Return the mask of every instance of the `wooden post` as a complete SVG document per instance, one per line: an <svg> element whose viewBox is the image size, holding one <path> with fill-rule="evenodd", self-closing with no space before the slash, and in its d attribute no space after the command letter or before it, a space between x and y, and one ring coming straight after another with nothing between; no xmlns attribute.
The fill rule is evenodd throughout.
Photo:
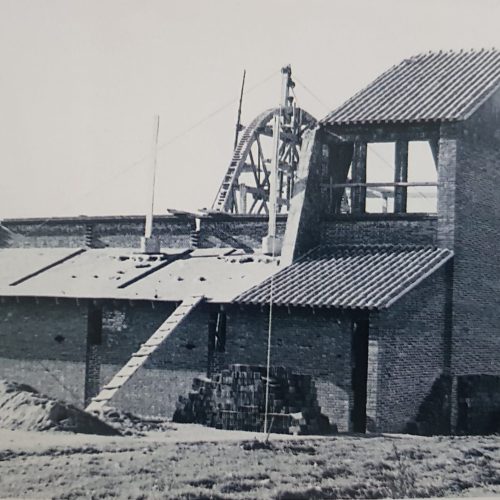
<svg viewBox="0 0 500 500"><path fill-rule="evenodd" d="M395 147L395 173L394 182L408 182L408 142L397 140ZM406 213L407 209L407 186L395 186L394 209L394 213Z"/></svg>
<svg viewBox="0 0 500 500"><path fill-rule="evenodd" d="M243 183L242 182L239 186L240 201L239 208L239 212L244 214L247 213L247 186Z"/></svg>
<svg viewBox="0 0 500 500"><path fill-rule="evenodd" d="M155 184L156 174L157 153L158 143L159 127L159 123L160 117L156 114L154 118L153 135L153 145L152 158L151 173L150 196L150 209L146 212L145 238L151 238L152 234L153 215L154 207Z"/></svg>
<svg viewBox="0 0 500 500"><path fill-rule="evenodd" d="M366 171L367 149L367 144L364 142L356 141L354 144L354 152L352 164L352 181L355 183L366 183ZM352 212L356 214L366 213L366 187L351 187L352 192L351 196L352 202Z"/></svg>
<svg viewBox="0 0 500 500"><path fill-rule="evenodd" d="M213 310L209 312L208 323L208 354L207 373L207 377L211 377L213 375L215 366L214 365L214 358L216 339L217 317L217 311Z"/></svg>

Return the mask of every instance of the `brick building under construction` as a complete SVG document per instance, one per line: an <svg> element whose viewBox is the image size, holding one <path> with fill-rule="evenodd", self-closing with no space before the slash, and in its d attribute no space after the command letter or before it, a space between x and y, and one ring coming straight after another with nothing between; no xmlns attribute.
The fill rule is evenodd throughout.
<svg viewBox="0 0 500 500"><path fill-rule="evenodd" d="M500 429L500 269L498 246L500 230L500 52L496 50L427 53L400 62L316 124L309 115L302 130L296 168L283 169L283 211L276 216L275 238L283 241L280 256L259 250L268 233L268 215L251 210L269 200L269 176L259 177L264 165L249 165L250 140L266 130L274 112L263 114L245 130L219 192L214 211L156 216L152 235L160 240L162 252L139 252L144 217L3 220L0 230L0 377L28 383L44 392L80 404L99 394L135 352L144 353L122 386L108 386L112 404L142 413L171 415L178 395L186 391L193 376L234 363L265 364L270 301L273 305L272 362L314 376L322 410L341 431L414 432L488 432ZM391 180L371 183L370 146L386 142L394 149ZM435 169L435 179L415 181L409 154L415 144L428 146ZM423 213L411 208L412 192L434 189L437 209ZM248 187L241 181L244 168L254 168L258 186ZM386 203L373 210L373 193Z"/></svg>

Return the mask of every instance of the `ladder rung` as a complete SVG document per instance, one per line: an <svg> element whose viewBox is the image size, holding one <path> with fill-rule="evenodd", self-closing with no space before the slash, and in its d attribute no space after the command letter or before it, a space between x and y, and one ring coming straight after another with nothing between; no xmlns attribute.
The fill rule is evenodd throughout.
<svg viewBox="0 0 500 500"><path fill-rule="evenodd" d="M94 399L95 402L107 401L112 398L117 391L119 389L108 389L104 388Z"/></svg>
<svg viewBox="0 0 500 500"><path fill-rule="evenodd" d="M87 407L87 411L97 410L103 407L146 361L149 357L165 340L203 298L202 296L194 296L189 299L184 300L153 334L140 348L137 352L133 353L129 360L102 389Z"/></svg>

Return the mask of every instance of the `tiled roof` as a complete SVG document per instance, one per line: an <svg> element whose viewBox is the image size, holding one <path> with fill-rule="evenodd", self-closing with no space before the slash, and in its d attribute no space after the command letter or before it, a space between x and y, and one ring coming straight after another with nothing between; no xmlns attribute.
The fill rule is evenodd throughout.
<svg viewBox="0 0 500 500"><path fill-rule="evenodd" d="M333 125L403 122L440 121L453 121L465 119L497 89L500 84L500 51L495 49L461 51L431 52L415 56L405 60L389 69L370 84L324 118L321 122Z"/></svg>
<svg viewBox="0 0 500 500"><path fill-rule="evenodd" d="M432 247L388 246L361 246L336 247L329 249L318 248L307 254L303 258L276 274L272 280L273 288L273 303L277 305L373 309L385 308L389 306L431 274L452 257L453 253L449 250ZM271 277L262 283L243 293L235 299L236 303L263 305L270 302Z"/></svg>
<svg viewBox="0 0 500 500"><path fill-rule="evenodd" d="M228 303L244 291L261 282L277 271L276 259L257 254L249 255L240 250L228 248L197 249L190 252L186 249L165 249L162 258L158 260L150 260L131 249L107 248L103 249L23 248L0 249L0 296L114 299L166 301L181 301L194 295L203 295L208 302Z"/></svg>

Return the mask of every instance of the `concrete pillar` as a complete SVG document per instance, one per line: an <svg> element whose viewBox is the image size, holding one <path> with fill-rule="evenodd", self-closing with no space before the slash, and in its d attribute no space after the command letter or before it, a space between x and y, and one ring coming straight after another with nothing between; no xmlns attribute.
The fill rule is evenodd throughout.
<svg viewBox="0 0 500 500"><path fill-rule="evenodd" d="M243 214L247 214L247 188L246 184L242 183L239 186L240 201L239 206L239 212Z"/></svg>
<svg viewBox="0 0 500 500"><path fill-rule="evenodd" d="M199 218L195 218L191 225L190 238L190 245L192 249L196 249L200 247L200 243L201 223L201 219Z"/></svg>
<svg viewBox="0 0 500 500"><path fill-rule="evenodd" d="M86 406L90 403L92 398L98 394L100 389L100 376L101 356L102 334L102 308L95 305L93 301L90 301L88 306L87 321L87 331L85 376L84 405Z"/></svg>
<svg viewBox="0 0 500 500"><path fill-rule="evenodd" d="M288 265L301 255L320 243L321 229L321 217L323 206L321 194L321 172L323 139L318 127L304 133L293 197L291 201L281 255L281 265Z"/></svg>
<svg viewBox="0 0 500 500"><path fill-rule="evenodd" d="M94 225L92 224L86 224L85 229L85 246L89 247L90 248L94 248Z"/></svg>

